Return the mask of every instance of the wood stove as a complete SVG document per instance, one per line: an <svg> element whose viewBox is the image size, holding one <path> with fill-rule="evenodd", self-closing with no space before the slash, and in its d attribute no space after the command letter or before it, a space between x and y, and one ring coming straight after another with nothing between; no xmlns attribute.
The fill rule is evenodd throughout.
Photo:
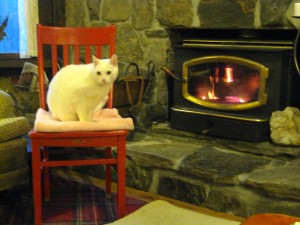
<svg viewBox="0 0 300 225"><path fill-rule="evenodd" d="M172 81L171 120L171 127L176 129L234 139L257 142L269 139L269 119L273 111L282 110L287 106L300 106L300 78L296 71L294 63L293 42L296 36L296 30L236 30L232 29L220 30L193 30L174 30L170 33L176 37L173 45L175 57L174 62L174 73L177 77Z"/></svg>

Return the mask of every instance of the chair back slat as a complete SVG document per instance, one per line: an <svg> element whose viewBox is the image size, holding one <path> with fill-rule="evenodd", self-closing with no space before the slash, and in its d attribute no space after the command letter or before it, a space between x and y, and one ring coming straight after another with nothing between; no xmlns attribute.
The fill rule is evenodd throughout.
<svg viewBox="0 0 300 225"><path fill-rule="evenodd" d="M96 55L99 55L100 59L102 56L102 46L98 46L100 45L96 46Z"/></svg>
<svg viewBox="0 0 300 225"><path fill-rule="evenodd" d="M63 47L63 66L67 66L69 63L69 46L65 45Z"/></svg>
<svg viewBox="0 0 300 225"><path fill-rule="evenodd" d="M85 49L85 54L86 52L85 57L85 63L91 63L91 50L90 46L86 46Z"/></svg>
<svg viewBox="0 0 300 225"><path fill-rule="evenodd" d="M38 24L37 29L38 55L38 75L40 82L39 81L40 95L40 107L47 110L46 97L46 88L44 80L45 62L46 56L43 49L47 45L51 46L51 61L50 63L52 72L51 77L55 76L59 69L58 61L61 59L64 66L71 64L79 64L83 62L86 63L91 63L91 56L92 54L99 58L106 57L104 58L111 57L115 52L115 37L116 29L115 25L103 27L55 27L45 26ZM109 99L107 103L107 107L112 108L113 93L112 88L109 94ZM109 49L106 55L102 50L107 49L107 45ZM59 49L62 49L61 54Z"/></svg>
<svg viewBox="0 0 300 225"><path fill-rule="evenodd" d="M74 64L80 64L80 46L76 45L74 47Z"/></svg>
<svg viewBox="0 0 300 225"><path fill-rule="evenodd" d="M58 69L57 63L58 61L58 59L57 46L53 44L51 46L51 56L52 72L53 76L57 73Z"/></svg>

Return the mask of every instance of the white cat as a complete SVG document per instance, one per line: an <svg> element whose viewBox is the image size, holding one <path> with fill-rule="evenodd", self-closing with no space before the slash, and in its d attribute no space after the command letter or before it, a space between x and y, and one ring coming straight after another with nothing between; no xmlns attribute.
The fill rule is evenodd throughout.
<svg viewBox="0 0 300 225"><path fill-rule="evenodd" d="M54 77L50 83L47 96L47 101L49 109L53 116L55 118L61 121L92 121L93 114L102 108L106 104L108 97L108 93L112 86L118 75L118 69L117 56L113 55L110 59L98 59L93 56L93 63L77 65L69 65L61 69Z"/></svg>

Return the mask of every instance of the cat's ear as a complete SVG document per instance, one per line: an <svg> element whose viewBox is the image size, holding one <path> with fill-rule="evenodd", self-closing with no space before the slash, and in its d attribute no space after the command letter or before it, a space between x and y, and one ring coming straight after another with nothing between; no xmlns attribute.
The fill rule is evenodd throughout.
<svg viewBox="0 0 300 225"><path fill-rule="evenodd" d="M117 55L116 54L112 55L112 57L110 59L110 63L115 66L117 66L118 60Z"/></svg>
<svg viewBox="0 0 300 225"><path fill-rule="evenodd" d="M98 65L99 61L98 57L97 59L94 55L92 55L92 59L95 66Z"/></svg>

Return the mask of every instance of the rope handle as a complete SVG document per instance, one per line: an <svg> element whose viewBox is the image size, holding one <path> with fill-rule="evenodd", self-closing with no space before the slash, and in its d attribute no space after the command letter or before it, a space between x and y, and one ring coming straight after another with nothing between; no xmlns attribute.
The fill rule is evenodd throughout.
<svg viewBox="0 0 300 225"><path fill-rule="evenodd" d="M140 76L139 66L135 63L131 62L132 63L129 63L128 67L126 69L124 75L124 79L128 74L128 70L129 72L130 67L134 66L134 67L136 70L136 75L139 76Z"/></svg>
<svg viewBox="0 0 300 225"><path fill-rule="evenodd" d="M144 78L141 76L140 75L139 66L135 63L131 62L133 63L129 63L129 64L125 71L123 80L125 81L126 89L127 96L130 104L132 105L130 106L138 106L142 103L142 99L144 91ZM132 94L129 83L130 82L132 81L140 81L140 88L137 102L135 103L134 104ZM132 67L134 67L136 71L136 76L128 76L129 69Z"/></svg>
<svg viewBox="0 0 300 225"><path fill-rule="evenodd" d="M144 91L144 78L141 76L130 76L124 78L124 79L126 86L126 91L129 102L131 105L132 106L138 106L142 103L142 99ZM140 88L137 102L135 103L133 103L133 100L131 90L129 84L130 81L140 81Z"/></svg>

